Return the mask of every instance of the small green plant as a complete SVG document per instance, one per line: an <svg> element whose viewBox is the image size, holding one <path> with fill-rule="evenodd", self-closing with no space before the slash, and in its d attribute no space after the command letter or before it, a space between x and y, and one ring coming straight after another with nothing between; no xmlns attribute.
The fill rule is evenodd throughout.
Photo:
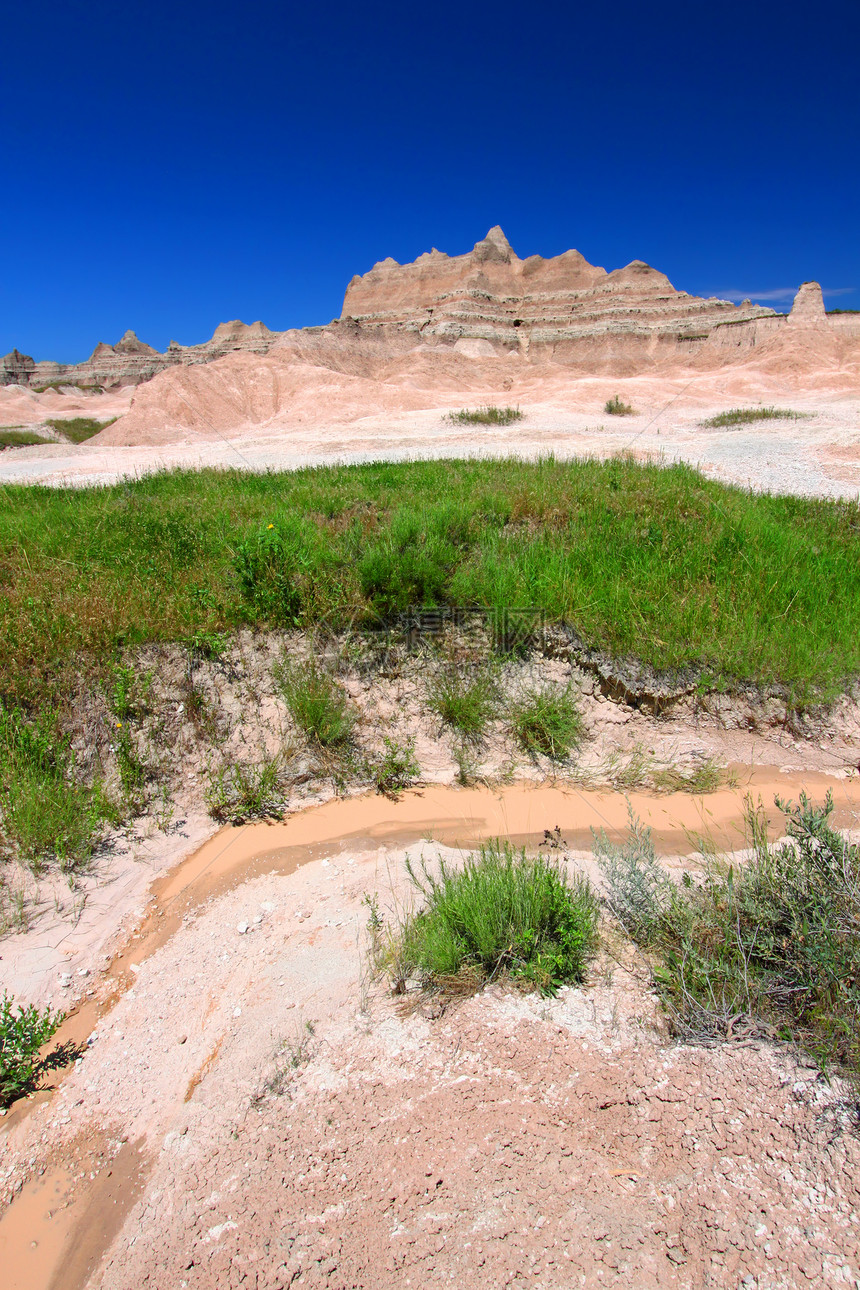
<svg viewBox="0 0 860 1290"><path fill-rule="evenodd" d="M547 684L524 690L512 701L510 708L510 724L513 735L522 749L531 754L542 754L557 761L566 760L580 745L584 736L584 727L576 695L571 686L561 691Z"/></svg>
<svg viewBox="0 0 860 1290"><path fill-rule="evenodd" d="M129 726L122 722L116 722L114 733L115 742L113 746L122 790L128 809L138 813L144 806L146 798L145 788L147 776L147 767L138 754Z"/></svg>
<svg viewBox="0 0 860 1290"><path fill-rule="evenodd" d="M24 428L12 427L2 427L0 431L0 449L43 444L47 441L44 437Z"/></svg>
<svg viewBox="0 0 860 1290"><path fill-rule="evenodd" d="M653 784L658 790L666 792L686 792L692 794L708 794L716 791L733 779L725 768L712 759L708 759L690 771L685 772L669 766L660 768L653 772Z"/></svg>
<svg viewBox="0 0 860 1290"><path fill-rule="evenodd" d="M582 980L588 956L595 946L599 904L594 892L584 875L569 876L559 863L542 854L532 857L504 842L490 842L468 857L460 870L441 861L436 875L422 862L420 874L411 862L406 862L410 877L425 899L424 908L406 919L402 929L402 965L407 975L417 975L425 987L457 987L458 980L476 988L502 974L527 982L549 995L564 983Z"/></svg>
<svg viewBox="0 0 860 1290"><path fill-rule="evenodd" d="M387 736L383 740L384 750L380 758L368 761L368 769L372 780L378 792L388 796L393 796L412 785L420 775L420 766L415 755L415 739L410 737L404 744Z"/></svg>
<svg viewBox="0 0 860 1290"><path fill-rule="evenodd" d="M200 658L214 660L222 658L229 648L229 637L222 632L201 629L196 631L186 638L184 643L191 657L195 660Z"/></svg>
<svg viewBox="0 0 860 1290"><path fill-rule="evenodd" d="M796 421L809 418L812 414L795 412L795 411L773 407L762 407L758 408L737 408L728 410L702 422L702 426L709 428L729 428L734 426L769 420L787 420Z"/></svg>
<svg viewBox="0 0 860 1290"><path fill-rule="evenodd" d="M74 444L80 444L115 422L116 417L103 422L90 418L78 417L65 419L50 419L45 422Z"/></svg>
<svg viewBox="0 0 860 1290"><path fill-rule="evenodd" d="M350 739L357 717L343 688L330 674L315 661L295 662L285 660L274 668L275 681L295 722L308 737L324 748L332 748L345 745Z"/></svg>
<svg viewBox="0 0 860 1290"><path fill-rule="evenodd" d="M495 683L490 674L484 671L470 674L447 668L431 679L428 689L428 705L445 723L459 732L466 739L477 743L483 738L488 724L496 714L498 703Z"/></svg>
<svg viewBox="0 0 860 1290"><path fill-rule="evenodd" d="M524 418L524 412L518 407L499 407L492 405L471 409L463 409L447 414L446 419L453 424L477 424L506 426Z"/></svg>
<svg viewBox="0 0 860 1290"><path fill-rule="evenodd" d="M137 718L139 714L139 703L137 693L137 675L132 667L115 664L108 685L108 703L111 712L118 721L124 723Z"/></svg>
<svg viewBox="0 0 860 1290"><path fill-rule="evenodd" d="M635 409L629 404L624 403L617 394L609 399L604 406L604 412L609 415L624 416L635 414Z"/></svg>
<svg viewBox="0 0 860 1290"><path fill-rule="evenodd" d="M73 1059L77 1051L73 1045L62 1046L44 1059L40 1058L39 1051L55 1032L63 1019L63 1014L47 1008L42 1011L33 1005L16 1004L5 991L0 1006L0 1106L7 1107L16 1099L34 1090L38 1085L43 1072L66 1064Z"/></svg>
<svg viewBox="0 0 860 1290"><path fill-rule="evenodd" d="M216 819L239 825L250 819L276 817L282 814L286 803L283 785L285 776L282 756L266 757L259 763L231 763L210 773L209 780L204 790L204 796L209 813Z"/></svg>

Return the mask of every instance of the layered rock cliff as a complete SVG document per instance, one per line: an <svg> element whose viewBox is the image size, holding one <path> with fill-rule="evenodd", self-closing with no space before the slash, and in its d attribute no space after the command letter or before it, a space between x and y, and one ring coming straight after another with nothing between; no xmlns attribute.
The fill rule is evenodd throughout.
<svg viewBox="0 0 860 1290"><path fill-rule="evenodd" d="M675 289L666 276L639 260L611 272L591 264L575 249L548 260L536 255L520 260L497 225L468 254L452 257L435 249L404 266L389 258L375 265L369 273L353 278L347 289L341 318L371 329L404 330L445 341L473 338L529 355L536 348L560 361L576 362L578 353L623 346L633 355L703 342L716 326L774 316L774 310L750 304L698 298Z"/></svg>

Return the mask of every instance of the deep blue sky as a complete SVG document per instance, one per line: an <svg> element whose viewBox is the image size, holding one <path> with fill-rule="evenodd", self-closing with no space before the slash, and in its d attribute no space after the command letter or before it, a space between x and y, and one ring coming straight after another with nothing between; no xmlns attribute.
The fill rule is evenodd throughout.
<svg viewBox="0 0 860 1290"><path fill-rule="evenodd" d="M0 89L0 355L15 346L35 357L78 362L101 340L116 341L128 326L155 346L208 339L219 320L260 318L274 329L324 322L339 314L347 280L389 254L403 262L432 247L460 254L499 222L519 254L557 254L572 246L608 270L640 257L666 273L676 286L698 294L746 294L784 309L786 292L812 277L834 292L827 306L860 308L860 7L855 0L821 0L804 6L773 0L641 3L388 3L154 2L144 5L36 3L18 25L6 23Z"/></svg>

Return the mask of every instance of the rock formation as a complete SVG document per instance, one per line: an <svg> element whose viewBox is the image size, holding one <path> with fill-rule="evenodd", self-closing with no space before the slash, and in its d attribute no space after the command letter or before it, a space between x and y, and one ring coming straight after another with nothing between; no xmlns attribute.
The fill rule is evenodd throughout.
<svg viewBox="0 0 860 1290"><path fill-rule="evenodd" d="M463 338L480 339L499 347L567 363L591 362L597 349L616 354L621 344L632 360L703 342L716 326L774 316L774 310L745 303L738 305L716 299L701 299L675 289L665 275L638 260L612 272L592 265L575 249L548 260L536 255L520 260L500 228L496 225L468 254L452 257L435 249L404 266L389 258L375 265L367 275L354 277L347 288L341 319L353 320L363 328L407 331L449 342Z"/></svg>
<svg viewBox="0 0 860 1290"><path fill-rule="evenodd" d="M809 327L827 326L827 317L824 305L821 287L817 282L810 281L802 284L797 293L787 323L792 326Z"/></svg>
<svg viewBox="0 0 860 1290"><path fill-rule="evenodd" d="M138 339L134 331L128 330L114 346L100 341L88 360L76 365L68 365L45 361L39 363L15 350L0 361L0 385L21 384L37 389L53 385L68 385L97 389L141 384L171 366L206 363L232 352L266 353L281 333L272 332L260 322L248 325L237 320L218 325L210 341L196 346L183 346L172 340L164 354Z"/></svg>

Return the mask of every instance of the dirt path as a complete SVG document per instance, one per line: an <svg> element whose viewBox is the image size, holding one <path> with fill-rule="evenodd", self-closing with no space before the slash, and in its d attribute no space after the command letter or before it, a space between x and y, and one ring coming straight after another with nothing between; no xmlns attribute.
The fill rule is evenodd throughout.
<svg viewBox="0 0 860 1290"><path fill-rule="evenodd" d="M492 991L440 1017L404 1011L369 977L364 953L365 895L376 893L390 918L407 895L403 880L404 854L452 854L442 843L467 843L502 831L526 838L558 823L575 846L596 817L611 827L627 813L623 794L580 793L563 786L514 785L497 792L430 787L393 804L376 797L319 806L276 825L224 831L157 884L147 918L94 983L94 995L70 1025L89 1050L52 1096L7 1117L0 1159L0 1195L15 1196L0 1220L0 1257L9 1289L44 1290L312 1285L338 1287L519 1285L860 1286L857 1221L858 1141L839 1119L837 1092L781 1051L756 1042L698 1050L667 1043L641 967L625 948L598 961L586 988L564 991L552 1002ZM708 797L637 795L636 805L666 852L707 813L716 831L737 826L745 784ZM822 798L829 778L762 771L756 788L795 795L801 781ZM835 779L845 824L858 822L860 781ZM429 818L440 843L406 843L426 832Z"/></svg>

